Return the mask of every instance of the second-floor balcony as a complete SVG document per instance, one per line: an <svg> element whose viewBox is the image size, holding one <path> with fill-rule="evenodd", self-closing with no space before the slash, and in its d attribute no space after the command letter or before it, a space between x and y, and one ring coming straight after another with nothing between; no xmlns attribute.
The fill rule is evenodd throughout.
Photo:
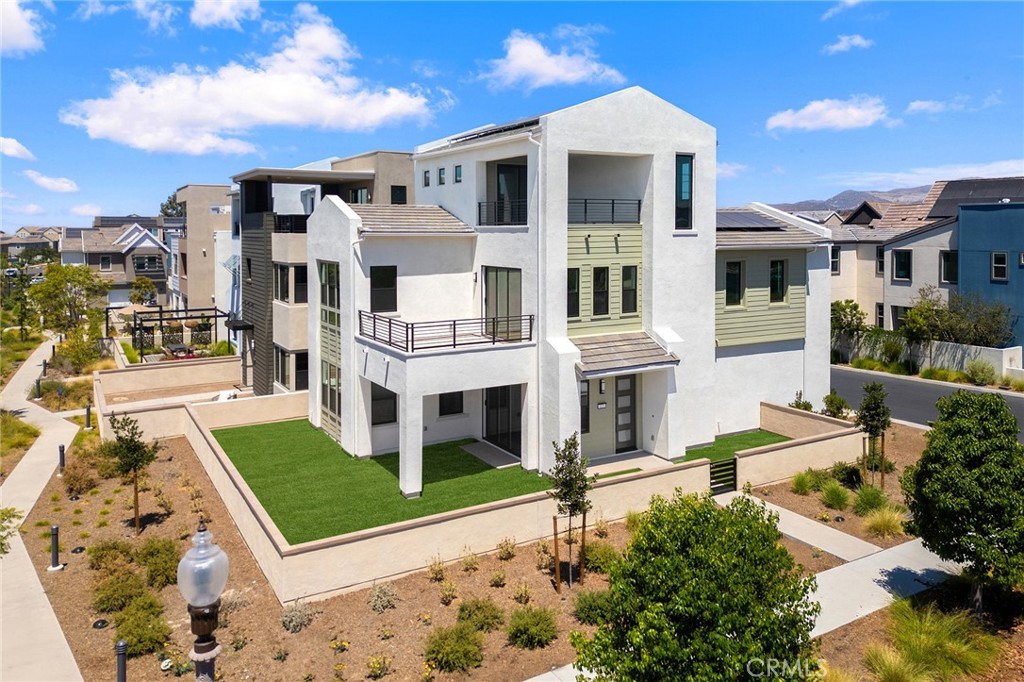
<svg viewBox="0 0 1024 682"><path fill-rule="evenodd" d="M418 322L410 322L365 311L359 311L359 335L407 353L428 350L452 349L461 347L504 344L532 341L534 315L526 315Z"/></svg>
<svg viewBox="0 0 1024 682"><path fill-rule="evenodd" d="M567 223L571 224L638 224L640 220L641 201L629 199L568 199Z"/></svg>
<svg viewBox="0 0 1024 682"><path fill-rule="evenodd" d="M289 214L283 215L279 214L275 214L274 219L274 233L298 233L305 234L307 231L307 222L308 216L301 214Z"/></svg>
<svg viewBox="0 0 1024 682"><path fill-rule="evenodd" d="M528 221L528 203L526 199L487 201L478 203L478 224L488 226L505 226L526 225Z"/></svg>

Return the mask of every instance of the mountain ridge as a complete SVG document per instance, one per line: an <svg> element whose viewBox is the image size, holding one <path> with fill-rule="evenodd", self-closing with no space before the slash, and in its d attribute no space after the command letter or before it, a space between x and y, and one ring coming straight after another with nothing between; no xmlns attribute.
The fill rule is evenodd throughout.
<svg viewBox="0 0 1024 682"><path fill-rule="evenodd" d="M811 199L790 203L775 203L774 207L787 212L816 211L829 210L840 211L854 209L864 201L875 201L885 203L914 204L922 202L931 188L931 184L917 187L892 189L888 190L845 190L827 199L822 200Z"/></svg>

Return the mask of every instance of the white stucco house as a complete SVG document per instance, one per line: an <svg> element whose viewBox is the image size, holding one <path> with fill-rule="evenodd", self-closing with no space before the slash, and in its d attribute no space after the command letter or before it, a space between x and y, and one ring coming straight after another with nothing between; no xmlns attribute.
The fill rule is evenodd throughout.
<svg viewBox="0 0 1024 682"><path fill-rule="evenodd" d="M401 493L414 497L422 491L423 444L470 436L492 443L525 469L547 471L553 466L552 443L580 431L583 452L592 458L640 450L671 460L721 434L759 428L759 401L788 402L798 389L817 404L828 391L829 229L761 205L751 205L724 219L716 211L716 132L712 127L640 87L634 87L555 112L501 126L486 126L421 146L413 154L416 205L352 204L327 191L307 220L309 418L356 457L399 450Z"/></svg>

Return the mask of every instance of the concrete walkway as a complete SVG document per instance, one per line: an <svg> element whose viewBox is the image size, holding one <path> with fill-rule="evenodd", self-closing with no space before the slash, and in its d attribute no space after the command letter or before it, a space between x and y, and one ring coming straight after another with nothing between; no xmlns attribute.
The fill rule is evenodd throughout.
<svg viewBox="0 0 1024 682"><path fill-rule="evenodd" d="M11 551L0 560L0 679L23 682L46 681L77 682L82 678L70 648L48 600L20 535L16 533L10 539ZM0 407L14 412L42 430L40 436L0 486L0 506L13 507L25 513L31 510L57 466L59 444L69 445L77 432L77 426L29 401L27 395L41 369L42 360L51 356L52 340L41 344L17 371L0 395Z"/></svg>

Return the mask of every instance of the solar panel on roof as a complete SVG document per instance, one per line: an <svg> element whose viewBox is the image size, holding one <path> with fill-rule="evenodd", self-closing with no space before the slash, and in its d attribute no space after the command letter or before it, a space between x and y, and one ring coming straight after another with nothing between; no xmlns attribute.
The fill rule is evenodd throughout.
<svg viewBox="0 0 1024 682"><path fill-rule="evenodd" d="M757 212L751 211L719 211L716 215L716 225L718 229L732 229L755 228L763 229L767 228L776 229L783 227L782 223Z"/></svg>
<svg viewBox="0 0 1024 682"><path fill-rule="evenodd" d="M961 180L948 182L940 194L929 214L930 219L935 218L956 216L960 205L997 202L1005 197L1015 201L1024 200L1024 178L1008 178Z"/></svg>

